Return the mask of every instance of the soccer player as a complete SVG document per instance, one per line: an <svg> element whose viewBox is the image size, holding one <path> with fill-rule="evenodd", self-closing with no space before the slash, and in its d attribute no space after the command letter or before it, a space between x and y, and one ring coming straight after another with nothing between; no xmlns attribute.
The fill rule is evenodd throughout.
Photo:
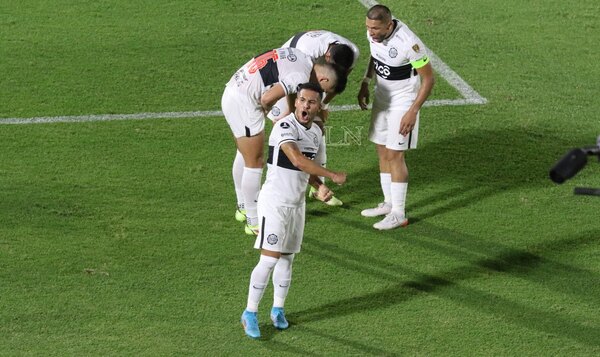
<svg viewBox="0 0 600 357"><path fill-rule="evenodd" d="M302 52L292 48L281 48L272 50L253 58L235 73L227 84L222 97L222 110L235 138L237 149L237 153L233 163L232 171L237 201L236 220L246 221L245 232L251 235L258 234L258 223L256 201L262 177L264 134L264 118L274 104L280 99L295 94L298 85L310 81L317 83L325 92L333 93L340 84L345 85L345 74L342 69L334 65L319 61L315 64Z"/></svg>
<svg viewBox="0 0 600 357"><path fill-rule="evenodd" d="M324 30L314 30L312 31L300 32L284 43L281 47L287 47L296 48L308 55L314 62L320 59L324 59L329 63L334 63L344 68L348 75L357 63L359 56L359 50L357 46L349 40L344 37L332 32ZM323 130L325 122L328 116L328 105L337 94L341 94L342 90L335 93L327 93L323 100L321 111L313 121ZM279 100L273 107L268 117L275 121L282 116L281 112L287 110L288 103L284 100ZM332 206L337 206L344 205L342 201L335 197L324 203ZM325 139L323 143L324 151L324 167L327 160L325 143ZM310 197L316 198L316 191L311 186ZM322 176L320 180L325 180Z"/></svg>
<svg viewBox="0 0 600 357"><path fill-rule="evenodd" d="M434 77L432 68L422 42L405 24L393 18L389 9L382 5L375 5L368 10L366 20L367 35L370 45L371 58L357 97L360 107L365 111L369 100L369 83L374 73L377 75L369 134L369 139L376 144L380 171L380 179L384 200L377 207L363 210L361 214L367 217L386 216L379 222L372 226L380 231L408 225L405 210L405 204L408 181L408 171L405 161L405 151L416 148L417 144L419 123L419 110L428 97L434 85Z"/></svg>
<svg viewBox="0 0 600 357"><path fill-rule="evenodd" d="M271 274L274 288L274 301L270 316L275 328L285 329L289 326L284 313L284 303L290 287L294 255L300 251L303 235L305 219L305 196L307 184L316 187L320 199L326 201L332 197L332 191L322 183L318 176L326 176L337 184L343 184L346 180L346 173L330 171L320 165L322 150L320 146L322 133L320 128L312 123L321 105L322 89L314 83L306 83L299 87L293 113L279 120L274 126L269 138L269 149L267 177L258 197L258 209L260 221L260 233L255 242L255 248L260 250L260 259L251 274L247 306L240 318L246 334L253 338L260 338L260 333L257 317L258 308Z"/></svg>

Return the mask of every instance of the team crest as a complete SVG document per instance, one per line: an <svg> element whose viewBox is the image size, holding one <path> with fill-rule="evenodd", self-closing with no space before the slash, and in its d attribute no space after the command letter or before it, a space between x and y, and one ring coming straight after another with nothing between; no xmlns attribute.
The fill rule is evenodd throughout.
<svg viewBox="0 0 600 357"><path fill-rule="evenodd" d="M279 116L281 114L281 110L277 106L273 106L271 111L274 116Z"/></svg>
<svg viewBox="0 0 600 357"><path fill-rule="evenodd" d="M280 126L284 129L287 129L291 126L286 122L281 122Z"/></svg>
<svg viewBox="0 0 600 357"><path fill-rule="evenodd" d="M267 238L267 242L271 245L275 245L278 241L278 239L277 235L273 234L269 234Z"/></svg>
<svg viewBox="0 0 600 357"><path fill-rule="evenodd" d="M416 52L418 53L420 50L420 46L419 48L418 44L414 44L416 45L412 46L412 49Z"/></svg>
<svg viewBox="0 0 600 357"><path fill-rule="evenodd" d="M317 136L314 136L313 138L313 142L316 147L318 147L319 141Z"/></svg>
<svg viewBox="0 0 600 357"><path fill-rule="evenodd" d="M291 62L295 62L297 60L297 56L294 54L289 54L288 56L287 54L287 59Z"/></svg>
<svg viewBox="0 0 600 357"><path fill-rule="evenodd" d="M391 47L389 51L389 55L392 59L393 58L397 57L398 53L398 51L395 47Z"/></svg>

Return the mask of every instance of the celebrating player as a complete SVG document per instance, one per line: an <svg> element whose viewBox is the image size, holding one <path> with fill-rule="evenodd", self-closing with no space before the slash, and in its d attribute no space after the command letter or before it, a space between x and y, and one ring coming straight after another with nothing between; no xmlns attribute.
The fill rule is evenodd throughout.
<svg viewBox="0 0 600 357"><path fill-rule="evenodd" d="M373 208L361 211L362 216L371 217L385 215L384 219L374 224L375 229L385 230L408 225L405 210L405 203L408 181L408 171L405 161L405 150L417 148L419 121L419 110L429 95L434 85L433 71L423 43L405 24L393 18L389 9L382 5L375 5L368 10L366 21L367 35L370 45L371 57L358 96L358 103L363 110L367 108L369 97L369 83L374 73L377 75L369 135L369 139L376 144L379 161L381 187L384 195L384 202Z"/></svg>
<svg viewBox="0 0 600 357"><path fill-rule="evenodd" d="M222 110L236 140L237 152L233 165L232 171L237 201L236 219L240 221L246 220L245 233L256 235L258 231L258 221L256 207L256 201L261 182L263 162L264 118L278 100L296 93L297 85L310 81L318 83L325 92L334 93L338 85L345 84L345 72L337 66L320 61L315 64L302 52L292 48L281 48L268 51L252 59L236 72L227 84L222 99Z"/></svg>
<svg viewBox="0 0 600 357"><path fill-rule="evenodd" d="M346 69L348 75L357 62L359 55L359 50L357 46L346 38L332 32L323 30L315 30L313 31L300 32L288 40L282 47L287 47L296 48L308 55L314 62L320 59L324 59L329 63L334 63ZM327 93L323 100L321 111L314 119L315 124L319 125L322 130L328 115L328 105L334 97L342 92L342 89L333 93ZM287 110L288 104L286 100L279 100L273 107L268 117L275 121L281 117L283 112ZM338 206L344 203L334 196L333 198L325 203L332 206ZM310 196L314 198L317 195L315 189L311 187ZM325 152L324 161L323 165L326 165L326 157L325 139L323 145Z"/></svg>
<svg viewBox="0 0 600 357"><path fill-rule="evenodd" d="M270 316L275 328L285 329L289 326L284 313L284 303L290 287L294 255L299 252L303 237L305 218L305 194L308 183L316 188L320 199L327 201L334 194L321 181L317 176L326 176L337 184L343 184L346 180L346 174L329 170L321 166L322 147L320 146L322 133L320 127L313 125L313 120L320 108L322 97L322 89L313 83L300 85L295 103L295 112L279 120L274 127L270 135L267 177L258 197L258 208L260 223L260 233L255 242L255 248L261 251L259 262L252 271L249 287L247 306L240 319L246 334L253 338L260 338L257 316L258 307L269 280L269 276L273 271L274 301Z"/></svg>

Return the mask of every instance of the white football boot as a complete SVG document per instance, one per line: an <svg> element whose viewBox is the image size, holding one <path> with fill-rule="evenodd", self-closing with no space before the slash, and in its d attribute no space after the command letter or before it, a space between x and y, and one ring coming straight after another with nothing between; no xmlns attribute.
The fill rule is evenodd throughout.
<svg viewBox="0 0 600 357"><path fill-rule="evenodd" d="M368 209L361 211L361 215L365 217L373 217L385 215L389 214L391 211L392 206L391 203L381 202L377 207Z"/></svg>
<svg viewBox="0 0 600 357"><path fill-rule="evenodd" d="M380 230L388 230L400 227L404 227L408 225L408 220L405 216L401 215L396 215L398 214L392 212L387 214L384 219L378 222L373 225L374 228Z"/></svg>

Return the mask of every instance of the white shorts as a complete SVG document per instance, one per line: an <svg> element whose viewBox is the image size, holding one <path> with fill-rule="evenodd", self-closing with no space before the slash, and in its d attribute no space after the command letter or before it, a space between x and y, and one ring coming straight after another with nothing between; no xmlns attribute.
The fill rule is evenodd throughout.
<svg viewBox="0 0 600 357"><path fill-rule="evenodd" d="M384 145L389 149L399 151L404 151L410 149L414 149L417 147L419 124L419 113L417 113L417 119L414 128L408 135L404 136L399 133L401 119L408 110L409 106L402 108L382 110L375 106L373 106L371 117L371 123L369 131L369 140L379 145Z"/></svg>
<svg viewBox="0 0 600 357"><path fill-rule="evenodd" d="M300 252L304 232L305 212L305 205L298 207L291 207L279 206L272 200L259 197L257 208L259 220L259 234L255 242L254 249L263 249L283 253L296 253Z"/></svg>
<svg viewBox="0 0 600 357"><path fill-rule="evenodd" d="M236 138L254 136L265 130L264 115L261 107L252 102L249 97L240 93L234 88L226 86L222 98L221 104L223 113L233 133Z"/></svg>

